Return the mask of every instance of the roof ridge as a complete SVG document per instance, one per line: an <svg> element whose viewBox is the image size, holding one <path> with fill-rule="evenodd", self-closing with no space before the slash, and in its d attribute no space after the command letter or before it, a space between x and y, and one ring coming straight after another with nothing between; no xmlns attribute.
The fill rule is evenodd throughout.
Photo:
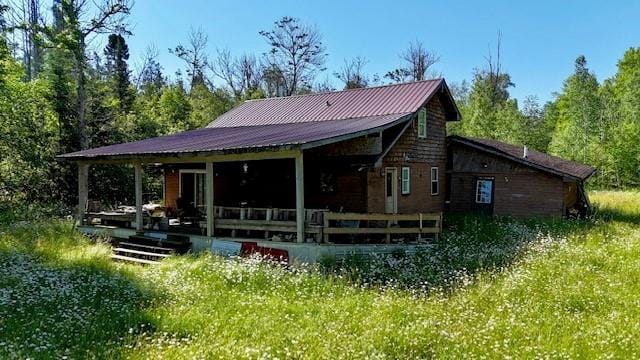
<svg viewBox="0 0 640 360"><path fill-rule="evenodd" d="M381 85L377 86L348 89L329 91L316 92L305 94L300 94L285 96L275 97L271 97L256 99L249 99L244 101L244 103L254 102L269 101L282 99L286 99L302 97L308 97L340 93L349 92L353 92L376 89L392 87L401 86L406 86L414 84L430 82L437 82L444 81L443 77L423 80L398 83Z"/></svg>
<svg viewBox="0 0 640 360"><path fill-rule="evenodd" d="M406 116L412 114L411 112L392 112L388 113L375 115L361 116L354 116L342 118L325 120L311 120L302 122L298 121L294 121L278 123L268 123L262 124L242 125L231 126L211 127L208 126L200 129L225 128L244 128L264 126L274 126L292 124L324 123L328 122L349 121L347 120L365 119L369 118L370 119L385 117L396 115L401 116Z"/></svg>

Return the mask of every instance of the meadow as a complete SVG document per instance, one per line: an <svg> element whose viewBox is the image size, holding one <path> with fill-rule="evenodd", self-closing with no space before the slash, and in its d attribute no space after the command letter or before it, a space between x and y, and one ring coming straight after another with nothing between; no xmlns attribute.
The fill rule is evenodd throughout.
<svg viewBox="0 0 640 360"><path fill-rule="evenodd" d="M111 263L107 244L93 241L74 232L69 221L14 222L0 226L0 358L126 358L131 359L236 358L259 359L312 358L329 359L378 358L638 358L640 336L640 192L591 192L590 196L596 212L587 220L521 220L467 216L448 217L444 237L430 250L411 255L378 256L368 262L354 257L336 267L275 265L258 258L225 259L209 254L173 257L154 268Z"/></svg>

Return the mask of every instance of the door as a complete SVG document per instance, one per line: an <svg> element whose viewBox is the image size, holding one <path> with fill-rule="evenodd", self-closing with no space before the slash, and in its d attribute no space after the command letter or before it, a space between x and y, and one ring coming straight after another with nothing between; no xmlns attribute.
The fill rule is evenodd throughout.
<svg viewBox="0 0 640 360"><path fill-rule="evenodd" d="M397 168L385 168L385 213L397 213L398 187L398 183Z"/></svg>
<svg viewBox="0 0 640 360"><path fill-rule="evenodd" d="M494 207L494 178L484 177L475 177L474 196L474 206L475 210L481 213L492 215Z"/></svg>
<svg viewBox="0 0 640 360"><path fill-rule="evenodd" d="M204 209L206 200L205 195L206 184L205 173L203 170L188 170L180 170L179 190L179 197L184 201L182 205L194 209Z"/></svg>

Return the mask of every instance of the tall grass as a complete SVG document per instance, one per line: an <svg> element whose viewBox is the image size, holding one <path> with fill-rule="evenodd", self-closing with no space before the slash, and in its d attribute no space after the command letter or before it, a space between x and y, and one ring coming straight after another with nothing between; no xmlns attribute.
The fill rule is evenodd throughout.
<svg viewBox="0 0 640 360"><path fill-rule="evenodd" d="M0 358L163 358L398 358L463 357L480 358L589 357L637 357L640 340L640 242L640 194L628 192L597 192L591 196L598 209L592 219L566 221L493 219L474 217L449 218L445 236L432 250L409 256L378 257L367 263L355 258L336 271L328 273L312 266L281 267L257 259L227 260L208 254L172 258L158 267L117 266L107 261L108 247L75 234L68 224L59 222L0 228Z"/></svg>

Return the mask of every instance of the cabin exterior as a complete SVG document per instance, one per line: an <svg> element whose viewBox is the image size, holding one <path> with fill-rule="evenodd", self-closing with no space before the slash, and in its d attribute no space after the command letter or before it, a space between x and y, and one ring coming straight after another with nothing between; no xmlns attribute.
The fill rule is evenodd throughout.
<svg viewBox="0 0 640 360"><path fill-rule="evenodd" d="M205 128L162 137L86 150L59 156L60 160L77 162L79 166L79 220L85 232L109 232L113 236L168 234L188 234L194 250L219 246L229 248L255 246L306 254L301 260L313 260L325 250L346 254L356 246L366 252L377 250L392 251L399 245L418 245L439 234L445 202L447 149L446 140L446 122L459 120L460 116L444 79L326 93L247 101L216 119ZM90 168L104 163L130 165L134 167L136 196L135 213L122 214L112 211L88 211L89 200L87 175ZM145 167L160 167L163 174L163 205L148 210L142 199L142 174ZM313 244L316 248L300 250L300 244Z"/></svg>
<svg viewBox="0 0 640 360"><path fill-rule="evenodd" d="M448 175L450 179L448 191L448 210L455 212L472 212L519 217L558 217L584 215L589 207L589 201L583 186L584 181L595 172L594 168L521 147L492 140L451 136L448 140Z"/></svg>
<svg viewBox="0 0 640 360"><path fill-rule="evenodd" d="M129 250L118 247L122 253L145 253L154 246L178 241L180 248L237 254L254 252L305 261L315 261L323 255L338 256L355 253L410 251L426 244L441 233L443 212L478 212L497 215L558 217L584 214L590 205L582 184L596 170L591 167L497 141L453 136L447 138L446 123L462 118L445 81L439 79L361 89L247 101L212 121L206 128L176 134L60 155L58 159L78 163L79 189L78 220L82 231L139 241ZM97 209L90 200L88 177L91 165L120 164L134 167L136 205L114 210ZM144 168L157 167L162 172L163 196L162 204L144 204L142 180Z"/></svg>

